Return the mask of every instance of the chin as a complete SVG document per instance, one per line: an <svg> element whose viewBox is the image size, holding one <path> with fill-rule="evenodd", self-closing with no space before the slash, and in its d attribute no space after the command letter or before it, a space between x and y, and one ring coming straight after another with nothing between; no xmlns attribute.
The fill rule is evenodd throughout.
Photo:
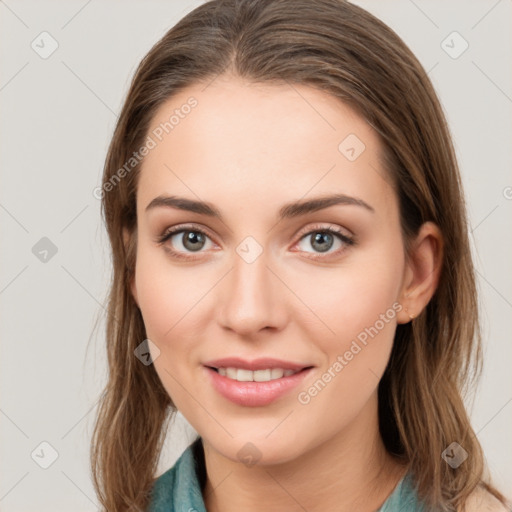
<svg viewBox="0 0 512 512"><path fill-rule="evenodd" d="M273 465L286 463L295 459L306 451L306 447L302 451L299 443L293 437L289 436L287 432L283 431L282 436L273 438L274 434L268 435L269 430L256 435L243 434L229 439L225 439L223 443L219 444L217 439L212 445L217 452L234 462L243 464L248 467Z"/></svg>

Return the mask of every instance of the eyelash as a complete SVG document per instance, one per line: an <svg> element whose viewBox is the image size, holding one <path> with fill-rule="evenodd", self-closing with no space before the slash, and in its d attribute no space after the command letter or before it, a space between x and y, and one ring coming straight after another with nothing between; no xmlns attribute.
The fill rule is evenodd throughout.
<svg viewBox="0 0 512 512"><path fill-rule="evenodd" d="M307 257L314 260L323 260L329 257L337 255L344 251L348 247L356 245L356 241L354 237L349 237L335 227L326 228L325 226L318 225L312 227L306 232L299 234L299 241L311 234L324 233L332 234L340 240L346 247L339 249L333 253L324 253L328 256L322 256L322 253L316 253L317 255ZM188 231L201 234L206 237L211 238L203 229L193 225L186 226L180 225L166 230L163 234L157 237L156 242L160 245L162 245L174 235ZM185 256L183 253L166 246L165 249L175 258L191 261L197 259L196 257Z"/></svg>

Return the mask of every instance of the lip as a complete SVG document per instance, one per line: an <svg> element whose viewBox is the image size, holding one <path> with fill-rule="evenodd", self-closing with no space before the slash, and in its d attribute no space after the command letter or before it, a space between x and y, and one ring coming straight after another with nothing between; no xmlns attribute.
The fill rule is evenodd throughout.
<svg viewBox="0 0 512 512"><path fill-rule="evenodd" d="M230 357L210 361L203 363L206 366L216 368L225 367L223 368L231 367L253 371L265 369L281 368L285 370L288 369L298 371L314 365L308 364L295 363L273 358L259 358L251 361L247 361L237 357Z"/></svg>
<svg viewBox="0 0 512 512"><path fill-rule="evenodd" d="M217 392L225 398L236 404L247 407L259 407L267 405L282 397L301 383L306 376L312 371L312 367L305 368L293 375L265 382L240 382L221 375L209 366L202 367L211 380L212 385ZM273 368L294 369L275 364ZM240 368L244 367L231 364L229 366ZM260 365L261 360L251 362ZM225 361L219 366L224 368ZM254 369L263 369L261 366ZM265 366L264 368L270 368L270 366Z"/></svg>

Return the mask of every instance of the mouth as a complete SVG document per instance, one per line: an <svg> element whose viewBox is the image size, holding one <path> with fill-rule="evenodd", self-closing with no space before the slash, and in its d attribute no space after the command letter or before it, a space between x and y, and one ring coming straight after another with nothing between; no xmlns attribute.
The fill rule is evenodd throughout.
<svg viewBox="0 0 512 512"><path fill-rule="evenodd" d="M314 366L297 364L283 361L264 359L250 362L232 359L203 364L203 368L212 387L219 395L240 406L251 407L266 406L290 393L296 387L313 371Z"/></svg>
<svg viewBox="0 0 512 512"><path fill-rule="evenodd" d="M226 378L240 382L267 382L281 379L284 377L289 377L308 369L313 368L313 366L309 366L296 370L280 368L270 368L255 370L254 371L242 368L230 367L213 367L207 366L207 367Z"/></svg>

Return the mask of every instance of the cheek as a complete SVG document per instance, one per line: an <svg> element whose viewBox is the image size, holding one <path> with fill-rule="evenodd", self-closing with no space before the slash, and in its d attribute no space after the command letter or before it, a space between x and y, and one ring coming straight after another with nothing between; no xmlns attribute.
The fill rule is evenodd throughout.
<svg viewBox="0 0 512 512"><path fill-rule="evenodd" d="M135 280L139 304L149 338L153 337L160 343L164 343L172 338L183 322L187 322L187 316L198 303L204 291L196 286L198 281L192 280L190 270L170 265L163 249L141 248L137 255L136 275Z"/></svg>
<svg viewBox="0 0 512 512"><path fill-rule="evenodd" d="M178 304L177 294L172 292L180 284L173 280L171 289L171 280L165 272L161 272L158 266L149 264L150 262L142 257L137 261L136 276L135 280L137 288L138 301L142 314L147 334L150 339L154 338L160 342L164 339L165 333L171 329L176 320L169 314L173 311L175 311Z"/></svg>
<svg viewBox="0 0 512 512"><path fill-rule="evenodd" d="M316 333L311 335L322 344L326 352L331 353L333 345L338 349L345 344L376 324L382 334L382 338L393 338L393 326L396 322L396 314L401 307L397 302L399 295L403 265L400 255L391 249L387 253L380 247L348 260L337 268L318 270L314 273L296 272L294 279L291 274L287 276L288 281L295 283L294 290L318 320L312 324L310 320L311 314L307 311L308 325L315 325ZM384 326L382 319L384 314Z"/></svg>
<svg viewBox="0 0 512 512"><path fill-rule="evenodd" d="M323 321L332 331L329 336L319 336L317 329L316 344L325 355L324 362L314 377L304 384L297 397L297 401L306 413L305 422L312 418L321 423L329 424L334 431L350 423L358 415L375 392L387 365L392 348L396 325L396 316L402 307L397 301L397 277L392 266L385 265L359 272L356 269L339 277L337 282L330 281L337 291L326 299L318 292L317 306Z"/></svg>
<svg viewBox="0 0 512 512"><path fill-rule="evenodd" d="M353 404L354 410L374 392L385 369L393 345L397 316L402 307L398 301L403 265L400 255L390 244L388 252L381 246L365 253L330 273L317 273L313 287L309 278L308 304L321 320L310 332L310 337L325 355L317 388L322 391L324 386L329 389L316 401L318 406L327 408L330 400L343 397L345 413L349 404ZM316 389L303 389L307 394L306 401L316 393ZM306 293L306 278L301 293Z"/></svg>
<svg viewBox="0 0 512 512"><path fill-rule="evenodd" d="M187 402L187 394L179 383L186 382L197 344L201 337L201 329L198 323L193 321L201 305L200 301L206 290L197 284L201 282L191 278L191 274L184 268L172 267L166 259L156 251L143 248L138 254L135 280L139 305L142 315L147 336L159 349L158 357L153 356L155 369L164 387L176 406L181 410Z"/></svg>

